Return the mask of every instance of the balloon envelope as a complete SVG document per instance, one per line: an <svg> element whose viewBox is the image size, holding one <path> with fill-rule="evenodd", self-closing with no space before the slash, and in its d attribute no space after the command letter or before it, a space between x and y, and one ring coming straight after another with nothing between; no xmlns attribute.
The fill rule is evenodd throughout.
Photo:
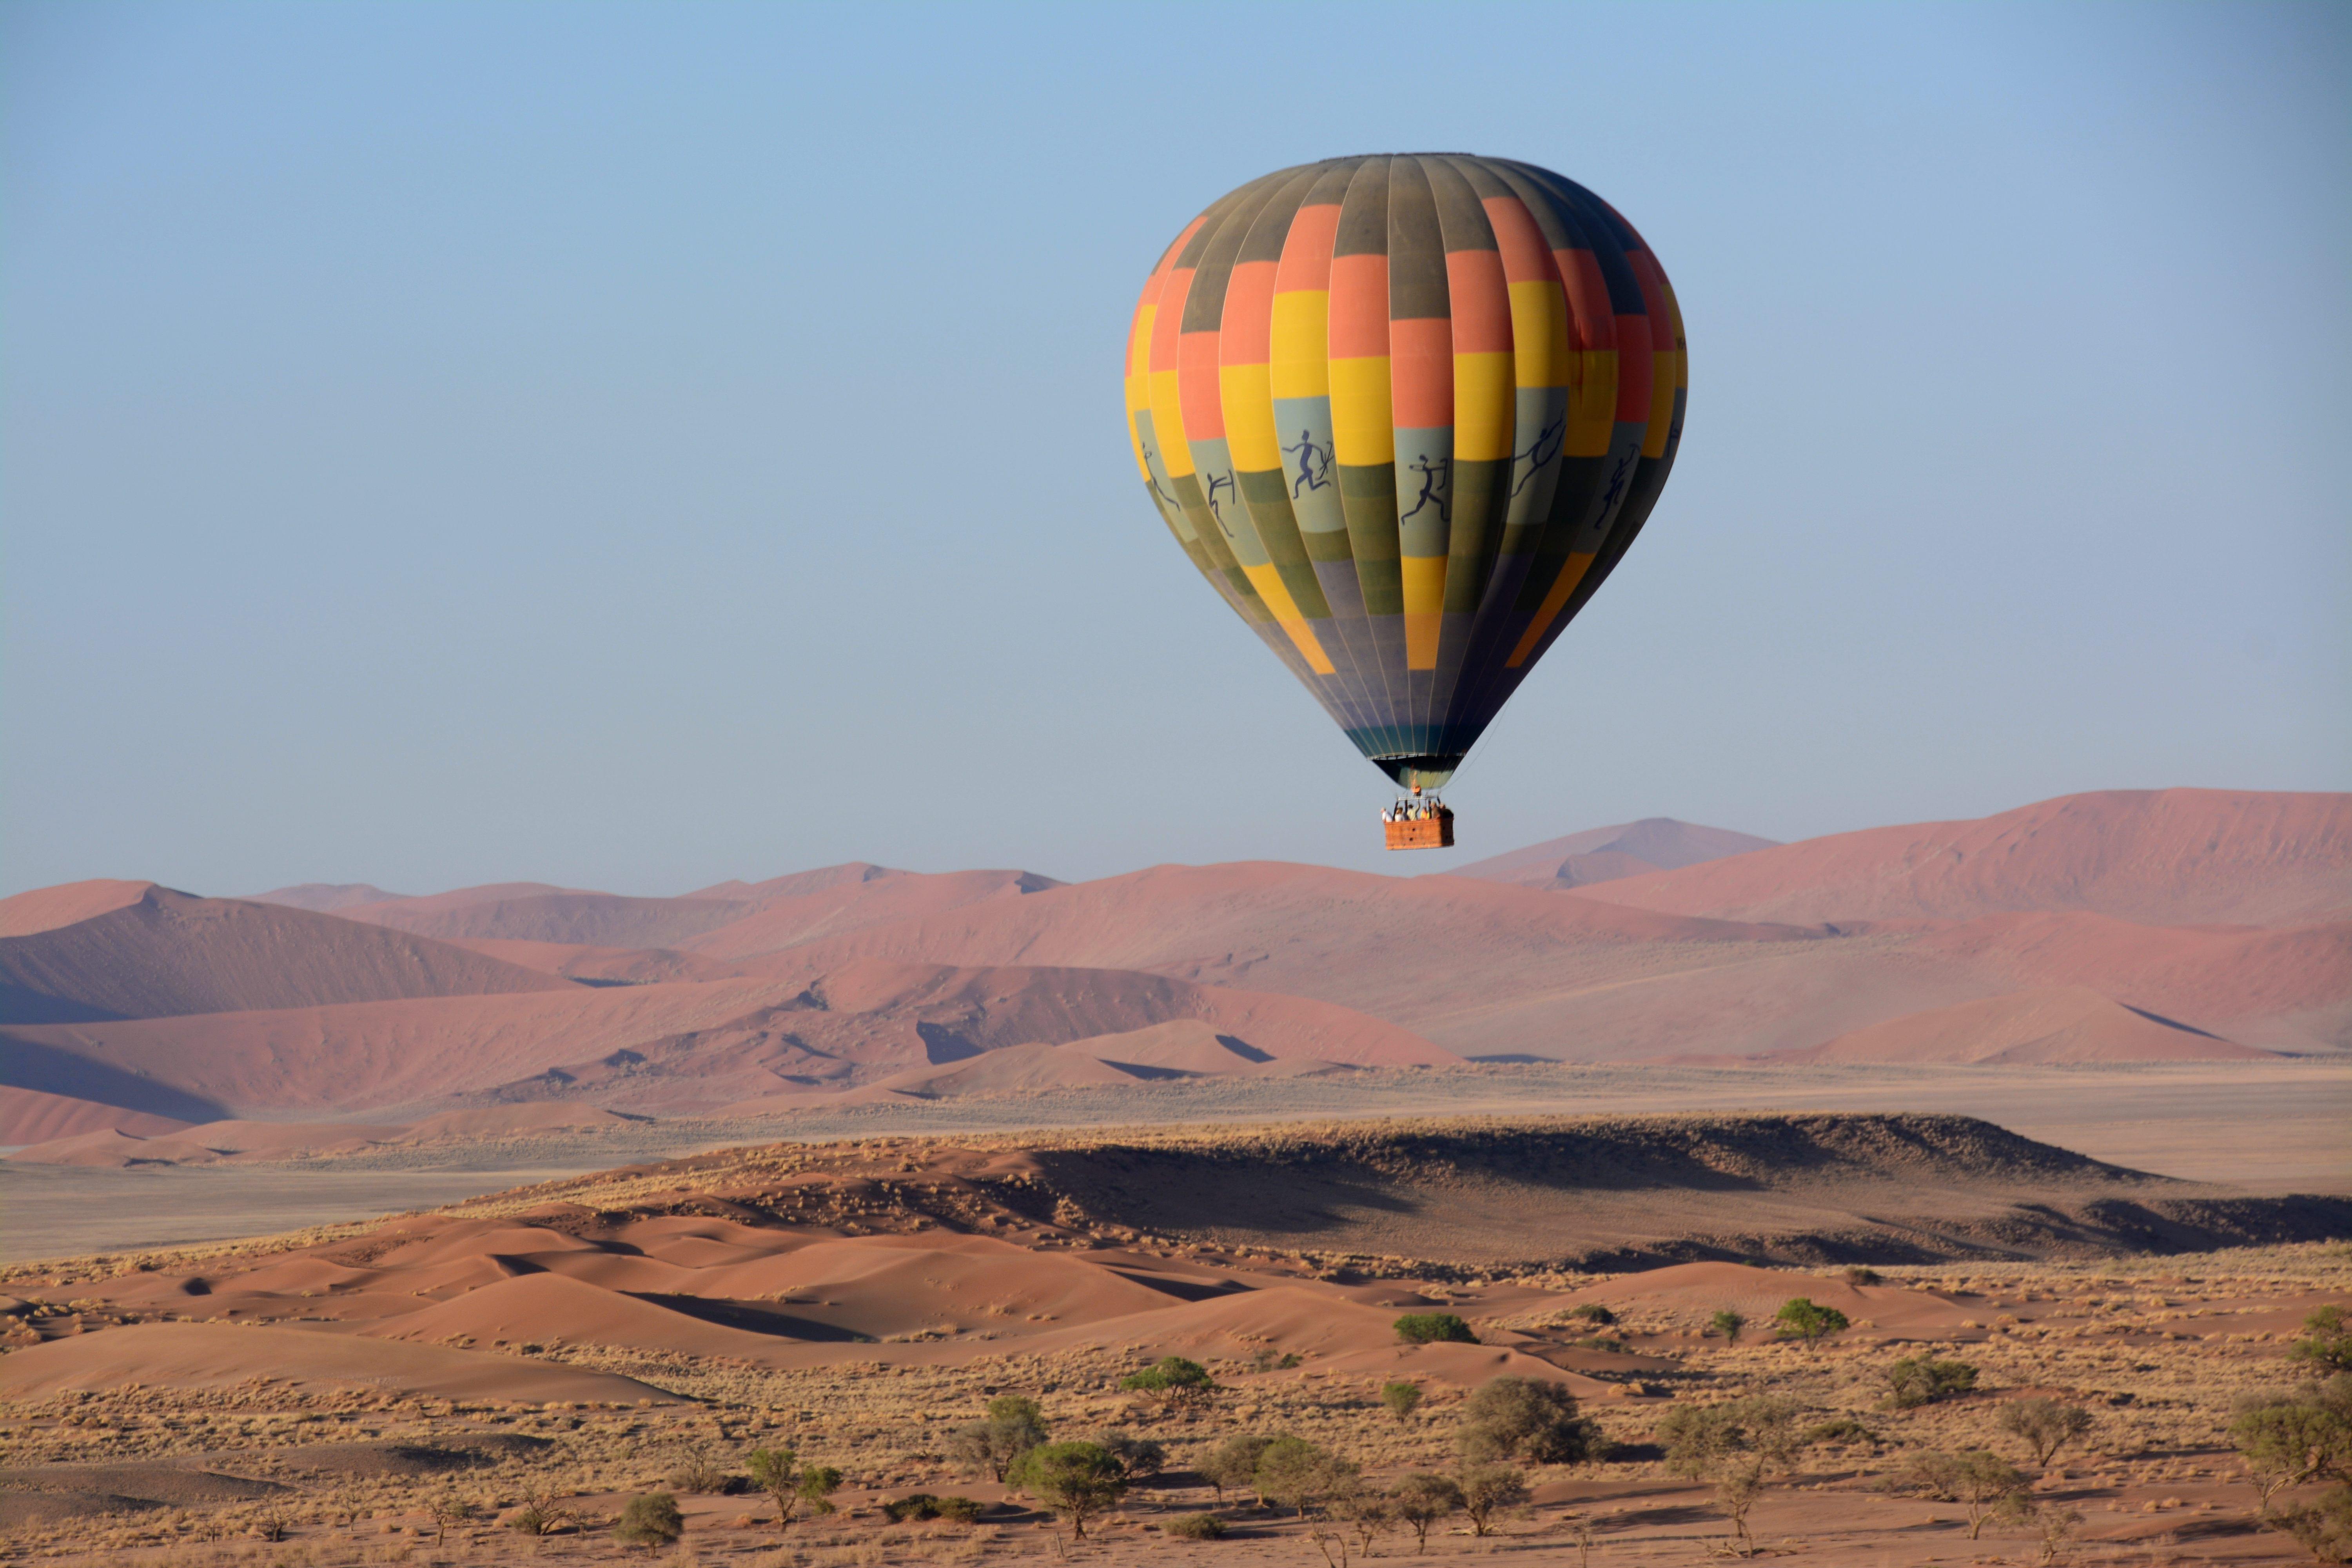
<svg viewBox="0 0 2352 1568"><path fill-rule="evenodd" d="M1673 464L1687 387L1681 320L1664 274L1632 226L1590 191L1536 165L1454 153L1342 158L1281 171L1234 190L1185 226L1146 281L1129 334L1125 392L1134 453L1152 502L1192 563L1306 685L1363 753L1402 784L1442 785L1523 679L1615 566L1650 513Z"/></svg>

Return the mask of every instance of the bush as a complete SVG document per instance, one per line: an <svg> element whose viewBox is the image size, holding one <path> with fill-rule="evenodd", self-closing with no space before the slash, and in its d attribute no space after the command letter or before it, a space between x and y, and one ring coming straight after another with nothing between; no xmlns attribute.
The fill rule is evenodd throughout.
<svg viewBox="0 0 2352 1568"><path fill-rule="evenodd" d="M1395 1516L1414 1531L1419 1550L1425 1551L1427 1534L1432 1526L1463 1507L1463 1494L1457 1483L1443 1475L1422 1472L1406 1475L1391 1490L1391 1499Z"/></svg>
<svg viewBox="0 0 2352 1568"><path fill-rule="evenodd" d="M1837 1417L1809 1427L1801 1436L1805 1444L1868 1445L1874 1447L1880 1442L1877 1436L1853 1417Z"/></svg>
<svg viewBox="0 0 2352 1568"><path fill-rule="evenodd" d="M1207 1370L1198 1363L1178 1356L1169 1356L1122 1379L1118 1386L1122 1391L1142 1393L1172 1405L1205 1403L1217 1388Z"/></svg>
<svg viewBox="0 0 2352 1568"><path fill-rule="evenodd" d="M1262 1498L1292 1509L1304 1518L1332 1500L1352 1491L1358 1484L1360 1467L1317 1444L1295 1436L1282 1436L1269 1441L1260 1453L1254 1484Z"/></svg>
<svg viewBox="0 0 2352 1568"><path fill-rule="evenodd" d="M2036 1466L2046 1467L2061 1447L2085 1435L2094 1422L2088 1409L2064 1405L2051 1398L2037 1397L2015 1401L2003 1406L1995 1419L2000 1429L2024 1441Z"/></svg>
<svg viewBox="0 0 2352 1568"><path fill-rule="evenodd" d="M1399 1380L1385 1384L1381 1392L1381 1400L1386 1408L1401 1421L1408 1420L1423 1402L1423 1390L1415 1383Z"/></svg>
<svg viewBox="0 0 2352 1568"><path fill-rule="evenodd" d="M1728 1343L1736 1344L1739 1334L1746 1325L1747 1320L1736 1310L1723 1309L1713 1314L1709 1325L1710 1331L1722 1334Z"/></svg>
<svg viewBox="0 0 2352 1568"><path fill-rule="evenodd" d="M1472 1520L1474 1536L1489 1535L1496 1513L1524 1504L1530 1496L1522 1473L1513 1467L1491 1463L1467 1466L1457 1480L1463 1510Z"/></svg>
<svg viewBox="0 0 2352 1568"><path fill-rule="evenodd" d="M1896 1409L1911 1409L1972 1392L1979 1373L1974 1366L1957 1361L1939 1361L1929 1355L1898 1359L1889 1367L1887 1375L1891 1388L1890 1404Z"/></svg>
<svg viewBox="0 0 2352 1568"><path fill-rule="evenodd" d="M666 1490L634 1498L625 1508L613 1530L614 1538L625 1545L643 1545L650 1550L676 1542L683 1534L684 1523L674 1495Z"/></svg>
<svg viewBox="0 0 2352 1568"><path fill-rule="evenodd" d="M1025 1396L1008 1394L990 1400L985 1418L959 1427L950 1436L948 1447L949 1457L1001 1482L1022 1453L1047 1440L1048 1426L1037 1402Z"/></svg>
<svg viewBox="0 0 2352 1568"><path fill-rule="evenodd" d="M1463 1319L1454 1313L1433 1312L1407 1314L1396 1319L1393 1327L1401 1339L1410 1343L1451 1342L1478 1343L1478 1340Z"/></svg>
<svg viewBox="0 0 2352 1568"><path fill-rule="evenodd" d="M1828 1335L1843 1331L1850 1327L1849 1319L1837 1309L1821 1306L1805 1298L1797 1298L1785 1302L1774 1316L1775 1331L1780 1337L1801 1340L1809 1349Z"/></svg>
<svg viewBox="0 0 2352 1568"><path fill-rule="evenodd" d="M1117 1505L1128 1489L1128 1481L1117 1460L1099 1445L1080 1440L1043 1444L1026 1451L1013 1468L1007 1480L1071 1521L1074 1538L1084 1538L1087 1521Z"/></svg>
<svg viewBox="0 0 2352 1568"><path fill-rule="evenodd" d="M533 1488L525 1490L521 1508L505 1521L507 1527L528 1536L540 1537L555 1533L573 1521L572 1510L558 1502L551 1490Z"/></svg>
<svg viewBox="0 0 2352 1568"><path fill-rule="evenodd" d="M1564 1316L1587 1321L1598 1326L1609 1326L1617 1323L1617 1315L1606 1306L1597 1303L1583 1303L1569 1310Z"/></svg>
<svg viewBox="0 0 2352 1568"><path fill-rule="evenodd" d="M1213 1486L1221 1503L1226 1490L1255 1489L1260 1456L1273 1440L1268 1436L1244 1434L1225 1439L1196 1466L1199 1473ZM1263 1494L1257 1494L1263 1504Z"/></svg>
<svg viewBox="0 0 2352 1568"><path fill-rule="evenodd" d="M1521 1458L1537 1464L1577 1464L1594 1458L1605 1445L1595 1424L1580 1417L1576 1399L1562 1384L1507 1374L1489 1381L1475 1391L1465 1403L1458 1444L1466 1459L1478 1464Z"/></svg>
<svg viewBox="0 0 2352 1568"><path fill-rule="evenodd" d="M913 1520L942 1519L960 1523L974 1523L983 1510L983 1504L961 1496L937 1497L923 1493L915 1493L899 1500L883 1502L883 1510L890 1522L897 1523Z"/></svg>
<svg viewBox="0 0 2352 1568"><path fill-rule="evenodd" d="M2317 1309L2307 1317L2304 1325L2305 1337L2294 1342L2287 1352L2290 1360L2311 1363L2321 1371L2334 1373L2352 1373L2352 1324L2347 1324L2346 1308L2331 1304Z"/></svg>
<svg viewBox="0 0 2352 1568"><path fill-rule="evenodd" d="M730 1477L706 1448L699 1445L689 1445L674 1465L668 1479L670 1485L676 1491L700 1494L722 1493L727 1490Z"/></svg>
<svg viewBox="0 0 2352 1568"><path fill-rule="evenodd" d="M1168 1521L1165 1527L1167 1534L1177 1539L1190 1541L1211 1541L1223 1538L1229 1531L1224 1521L1214 1515L1207 1513L1195 1513L1176 1518Z"/></svg>
<svg viewBox="0 0 2352 1568"><path fill-rule="evenodd" d="M1876 1286L1883 1283L1883 1279L1876 1270L1866 1266L1856 1265L1847 1267L1843 1272L1843 1278L1848 1284L1854 1287Z"/></svg>

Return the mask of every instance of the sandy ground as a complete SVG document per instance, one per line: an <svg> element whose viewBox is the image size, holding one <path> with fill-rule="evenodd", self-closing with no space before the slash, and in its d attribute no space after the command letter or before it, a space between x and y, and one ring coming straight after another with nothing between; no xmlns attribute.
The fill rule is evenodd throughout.
<svg viewBox="0 0 2352 1568"><path fill-rule="evenodd" d="M424 1208L552 1177L745 1143L902 1132L931 1134L1013 1129L1433 1114L1612 1113L1803 1109L1968 1113L2114 1164L2259 1192L2352 1192L2352 1064L2305 1059L2276 1064L2172 1064L2129 1067L1826 1067L1801 1068L1533 1065L1441 1072L1370 1072L1309 1079L1169 1082L1131 1089L1078 1090L822 1110L744 1121L667 1121L595 1133L449 1142L291 1165L89 1169L0 1165L0 1258L7 1261L228 1238Z"/></svg>

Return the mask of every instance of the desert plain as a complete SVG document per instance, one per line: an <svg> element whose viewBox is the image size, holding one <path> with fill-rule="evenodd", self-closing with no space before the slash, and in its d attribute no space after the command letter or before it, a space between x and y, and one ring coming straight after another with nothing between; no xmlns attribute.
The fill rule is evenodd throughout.
<svg viewBox="0 0 2352 1568"><path fill-rule="evenodd" d="M2230 1433L2243 1406L2308 1382L2311 1316L2352 1299L2352 800L2169 790L2067 797L1980 821L1886 828L1785 846L1663 820L1601 830L1426 876L1382 878L1285 865L1161 868L1074 886L1024 871L918 875L858 865L656 900L515 884L410 899L357 886L211 899L133 881L77 884L0 900L1 1562L339 1563L619 1560L632 1503L667 1493L679 1512L665 1561L789 1564L1019 1561L1328 1563L1418 1555L1545 1563L2283 1563L2313 1561L2281 1513L2326 1495L2322 1475L2273 1491ZM971 1429L1003 1399L1030 1400L1050 1442L1102 1440L1131 1461L1081 1537L1045 1486L977 1454ZM1482 1463L1514 1472L1491 1510L1442 1512L1423 1540L1374 1503L1418 1473L1469 1480ZM1493 1437L1496 1380L1573 1401L1574 1452ZM781 1525L753 1454L840 1470L822 1510ZM1998 1498L1931 1482L1937 1456L1989 1455ZM1234 1470L1235 1440L1285 1438L1290 1469ZM1774 1324L1801 1298L1843 1320L1811 1342ZM1176 1357L1211 1386L1124 1386ZM2015 1431L2029 1410L2064 1416L2055 1453ZM1460 1326L1416 1342L1397 1322L1434 1314ZM1921 1363L1968 1369L1914 1399Z"/></svg>

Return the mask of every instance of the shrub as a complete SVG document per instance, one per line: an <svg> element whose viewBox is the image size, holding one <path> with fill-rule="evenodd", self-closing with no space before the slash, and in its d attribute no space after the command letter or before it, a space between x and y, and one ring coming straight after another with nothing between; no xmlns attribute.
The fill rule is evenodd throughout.
<svg viewBox="0 0 2352 1568"><path fill-rule="evenodd" d="M1727 1308L1714 1313L1708 1326L1713 1331L1723 1334L1728 1343L1735 1344L1747 1321L1741 1314Z"/></svg>
<svg viewBox="0 0 2352 1568"><path fill-rule="evenodd" d="M1122 1379L1118 1386L1122 1391L1142 1393L1171 1405L1202 1404L1216 1392L1216 1386L1207 1370L1198 1363L1178 1356L1169 1356Z"/></svg>
<svg viewBox="0 0 2352 1568"><path fill-rule="evenodd" d="M986 1417L956 1429L947 1445L950 1457L1002 1482L1022 1453L1047 1440L1048 1427L1037 1402L1024 1395L1001 1395L989 1402Z"/></svg>
<svg viewBox="0 0 2352 1568"><path fill-rule="evenodd" d="M634 1498L626 1506L613 1530L614 1538L625 1545L642 1545L650 1550L676 1542L683 1534L684 1523L674 1495L665 1490Z"/></svg>
<svg viewBox="0 0 2352 1568"><path fill-rule="evenodd" d="M1197 1470L1213 1488L1221 1503L1227 1489L1255 1489L1260 1456L1272 1440L1268 1436L1244 1434L1227 1438L1197 1465Z"/></svg>
<svg viewBox="0 0 2352 1568"><path fill-rule="evenodd" d="M2352 1323L2347 1323L2346 1308L2332 1304L2320 1307L2307 1317L2304 1325L2305 1337L2292 1343L2287 1353L2291 1360L2312 1363L2320 1371L2334 1373L2352 1373Z"/></svg>
<svg viewBox="0 0 2352 1568"><path fill-rule="evenodd" d="M1423 1390L1415 1383L1399 1380L1385 1384L1381 1392L1381 1400L1386 1408L1401 1421L1408 1420L1423 1402Z"/></svg>
<svg viewBox="0 0 2352 1568"><path fill-rule="evenodd" d="M705 1447L698 1444L688 1446L673 1467L668 1479L671 1487L680 1492L701 1494L721 1493L728 1489L729 1475Z"/></svg>
<svg viewBox="0 0 2352 1568"><path fill-rule="evenodd" d="M1084 1538L1087 1521L1117 1505L1128 1489L1128 1481L1117 1460L1099 1445L1080 1440L1042 1444L1026 1451L1013 1467L1008 1481L1069 1520L1075 1538Z"/></svg>
<svg viewBox="0 0 2352 1568"><path fill-rule="evenodd" d="M1757 1549L1747 1521L1755 1503L1759 1500L1763 1490L1762 1460L1752 1458L1727 1467L1717 1483L1717 1503L1733 1525L1738 1542L1733 1552L1743 1557L1756 1556Z"/></svg>
<svg viewBox="0 0 2352 1568"><path fill-rule="evenodd" d="M2046 1467L2061 1447L2085 1435L2094 1422L2088 1409L2063 1405L2044 1396L2016 1401L2004 1405L1995 1419L2000 1430L2023 1440L2036 1467Z"/></svg>
<svg viewBox="0 0 2352 1568"><path fill-rule="evenodd" d="M1445 1342L1479 1342L1465 1321L1454 1312L1407 1313L1395 1320L1393 1327L1402 1340L1413 1343Z"/></svg>
<svg viewBox="0 0 2352 1568"><path fill-rule="evenodd" d="M1836 1417L1807 1428L1801 1435L1801 1441L1807 1444L1823 1443L1843 1445L1867 1444L1874 1447L1880 1441L1877 1436L1853 1417Z"/></svg>
<svg viewBox="0 0 2352 1568"><path fill-rule="evenodd" d="M2293 1505L2277 1512L2273 1521L2294 1538L2322 1562L2352 1563L2352 1486L2338 1485L2312 1503Z"/></svg>
<svg viewBox="0 0 2352 1568"><path fill-rule="evenodd" d="M528 1536L540 1537L555 1533L573 1520L572 1510L559 1502L551 1491L538 1487L525 1489L521 1509L505 1521L508 1527Z"/></svg>
<svg viewBox="0 0 2352 1568"><path fill-rule="evenodd" d="M1958 1361L1938 1361L1930 1354L1899 1359L1891 1365L1886 1374L1891 1387L1890 1403L1896 1409L1914 1408L1972 1392L1978 1374L1976 1367Z"/></svg>
<svg viewBox="0 0 2352 1568"><path fill-rule="evenodd" d="M1221 1539L1228 1533L1228 1528L1224 1521L1214 1515L1207 1513L1195 1513L1176 1518L1168 1521L1165 1527L1166 1532L1176 1539L1190 1541L1210 1541Z"/></svg>
<svg viewBox="0 0 2352 1568"><path fill-rule="evenodd" d="M1582 1303L1569 1310L1565 1315L1570 1318L1585 1321L1598 1326L1609 1326L1617 1323L1617 1315L1606 1306L1597 1303Z"/></svg>
<svg viewBox="0 0 2352 1568"><path fill-rule="evenodd" d="M1843 1331L1850 1327L1849 1319L1837 1309L1819 1305L1805 1298L1795 1298L1783 1304L1775 1315L1774 1323L1776 1333L1782 1338L1800 1339L1810 1350L1827 1335Z"/></svg>
<svg viewBox="0 0 2352 1568"><path fill-rule="evenodd" d="M937 1497L924 1493L915 1493L902 1499L883 1502L883 1510L889 1521L895 1523L914 1520L943 1519L961 1523L974 1523L983 1510L983 1505L962 1496Z"/></svg>
<svg viewBox="0 0 2352 1568"><path fill-rule="evenodd" d="M436 1525L436 1548L445 1541L446 1530L450 1524L466 1522L476 1517L478 1510L474 1503L450 1493L445 1493L435 1499L429 1506L430 1513Z"/></svg>
<svg viewBox="0 0 2352 1568"><path fill-rule="evenodd" d="M1932 1451L1916 1455L1894 1481L1894 1487L1941 1500L1960 1502L1966 1511L1970 1541L1978 1540L1984 1523L1993 1517L2022 1517L2028 1507L2026 1493L2032 1478L1990 1452L1979 1449L1955 1455Z"/></svg>
<svg viewBox="0 0 2352 1568"><path fill-rule="evenodd" d="M1414 1531L1418 1550L1425 1552L1427 1535L1431 1527L1464 1506L1461 1488L1448 1477L1420 1471L1404 1477L1391 1490L1391 1499L1395 1516Z"/></svg>
<svg viewBox="0 0 2352 1568"><path fill-rule="evenodd" d="M1294 1436L1282 1435L1268 1442L1259 1455L1254 1485L1262 1498L1294 1510L1302 1517L1307 1517L1328 1501L1351 1492L1358 1484L1360 1467L1317 1444Z"/></svg>
<svg viewBox="0 0 2352 1568"><path fill-rule="evenodd" d="M797 1467L794 1450L783 1449L753 1449L746 1458L753 1483L771 1496L778 1508L778 1528L785 1528L803 1514L814 1517L835 1512L835 1507L829 1500L831 1493L838 1489L844 1479L841 1470L828 1467Z"/></svg>
<svg viewBox="0 0 2352 1568"><path fill-rule="evenodd" d="M1876 1270L1866 1266L1856 1265L1847 1267L1843 1271L1843 1278L1848 1284L1854 1287L1875 1286L1882 1284L1883 1279Z"/></svg>
<svg viewBox="0 0 2352 1568"><path fill-rule="evenodd" d="M1469 1466L1463 1470L1458 1480L1462 1509L1472 1521L1474 1536L1488 1536L1496 1513L1525 1503L1530 1496L1522 1473L1509 1465L1488 1463Z"/></svg>
<svg viewBox="0 0 2352 1568"><path fill-rule="evenodd" d="M1465 1458L1477 1464L1521 1458L1537 1464L1577 1464L1595 1458L1604 1443L1595 1424L1580 1417L1576 1398L1560 1384L1504 1374L1477 1388L1465 1404L1458 1444Z"/></svg>

